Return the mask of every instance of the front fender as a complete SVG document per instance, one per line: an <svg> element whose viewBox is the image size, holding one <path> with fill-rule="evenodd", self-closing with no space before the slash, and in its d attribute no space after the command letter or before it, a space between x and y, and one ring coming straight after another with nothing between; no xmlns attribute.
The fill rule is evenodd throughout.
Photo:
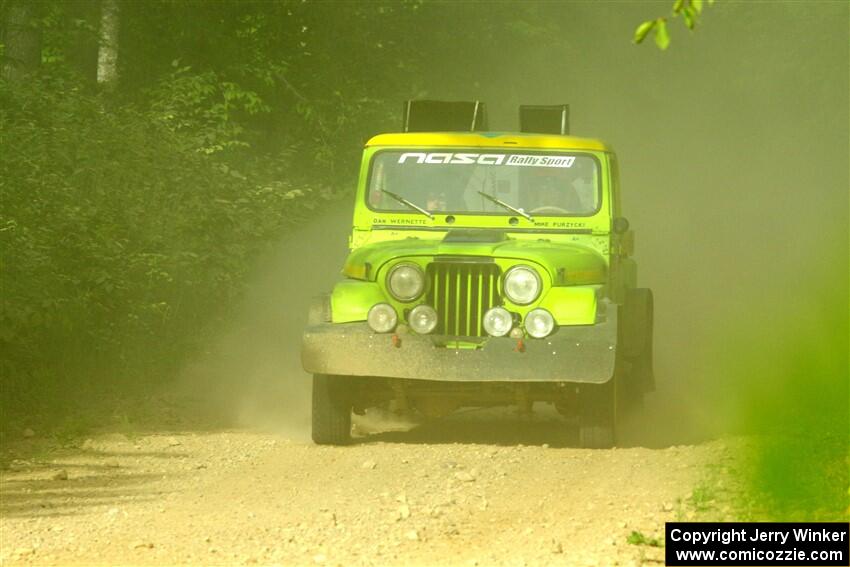
<svg viewBox="0 0 850 567"><path fill-rule="evenodd" d="M331 319L333 323L343 323L365 321L370 308L377 303L387 302L387 298L376 282L347 279L339 282L335 285L330 297L331 309Z"/></svg>
<svg viewBox="0 0 850 567"><path fill-rule="evenodd" d="M559 326L584 325L591 325L596 322L597 302L597 288L593 286L576 286L572 287L552 287L540 301L539 306L549 311Z"/></svg>

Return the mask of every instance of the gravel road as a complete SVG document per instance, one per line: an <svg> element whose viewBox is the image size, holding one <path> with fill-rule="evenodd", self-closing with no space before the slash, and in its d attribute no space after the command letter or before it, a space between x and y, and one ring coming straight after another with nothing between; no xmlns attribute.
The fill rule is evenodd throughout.
<svg viewBox="0 0 850 567"><path fill-rule="evenodd" d="M309 380L298 364L298 350L309 298L335 282L344 255L351 205L344 203L328 208L324 217L289 235L279 251L262 260L240 316L215 344L186 368L175 393L150 399L118 416L108 416L89 438L51 440L46 432L3 431L2 462L7 465L0 473L0 565L275 565L631 565L663 563L663 549L651 544L663 534L664 520L700 518L708 507L716 520L730 513L723 505L706 506L705 481L732 460L729 442L711 441L693 433L692 425L705 404L687 399L685 385L667 379L678 375L664 355L659 360L660 388L638 420L625 426L624 447L612 450L579 450L574 427L541 408L532 418L516 416L507 410L470 411L415 427L384 416L368 415L355 425L362 438L349 448L317 447L308 441ZM663 340L657 350L666 355Z"/></svg>
<svg viewBox="0 0 850 567"><path fill-rule="evenodd" d="M403 431L395 423L368 416L357 425L363 437L353 447L321 447L273 432L249 429L176 431L134 435L110 433L91 437L72 447L45 449L38 456L10 461L0 483L0 561L4 565L169 565L173 564L390 565L636 565L662 562L662 548L626 543L632 531L660 539L664 520L694 518L697 513L689 503L694 489L705 479L706 465L731 459L729 448L719 441L654 449L639 447L586 451L575 447L575 431L558 418L544 413L522 419L502 410L463 414Z"/></svg>

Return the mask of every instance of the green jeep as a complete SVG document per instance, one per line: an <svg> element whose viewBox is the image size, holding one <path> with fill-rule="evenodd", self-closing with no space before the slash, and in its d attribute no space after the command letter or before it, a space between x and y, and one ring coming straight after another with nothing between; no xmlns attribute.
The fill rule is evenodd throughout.
<svg viewBox="0 0 850 567"><path fill-rule="evenodd" d="M429 417L443 416L459 408L515 404L528 413L535 401L550 402L565 416L577 417L581 446L602 449L615 443L617 421L624 408L640 403L645 392L653 390L652 351L653 301L650 290L637 288L632 231L622 215L615 153L601 141L566 135L568 107L522 107L520 133L483 131L481 103L407 103L404 132L377 135L366 144L356 193L350 251L339 280L330 294L315 298L303 337L302 364L313 375L312 438L318 444L344 444L351 440L351 414L388 404Z"/></svg>

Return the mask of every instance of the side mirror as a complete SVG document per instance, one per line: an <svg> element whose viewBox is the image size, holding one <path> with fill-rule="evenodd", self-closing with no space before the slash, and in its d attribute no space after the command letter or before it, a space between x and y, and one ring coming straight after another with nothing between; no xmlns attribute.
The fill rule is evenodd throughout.
<svg viewBox="0 0 850 567"><path fill-rule="evenodd" d="M616 217L613 221L613 231L618 234L623 234L627 232L630 228L630 224L627 218L623 217Z"/></svg>

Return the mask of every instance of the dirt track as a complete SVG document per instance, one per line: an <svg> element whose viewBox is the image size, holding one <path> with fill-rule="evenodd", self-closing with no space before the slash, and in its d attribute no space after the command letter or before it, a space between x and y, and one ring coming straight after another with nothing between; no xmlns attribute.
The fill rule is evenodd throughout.
<svg viewBox="0 0 850 567"><path fill-rule="evenodd" d="M730 451L721 442L654 449L638 447L596 451L575 448L575 432L564 422L544 412L531 420L492 410L465 414L409 430L374 433L349 448L330 448L254 430L177 431L128 437L114 433L88 438L77 448L58 449L27 461L16 461L2 475L1 559L3 564L307 564L597 565L654 563L662 559L662 548L626 543L632 530L653 538L663 536L663 521L696 516L689 499L706 474L706 463L723 463ZM376 427L369 419L358 426L361 432Z"/></svg>
<svg viewBox="0 0 850 567"><path fill-rule="evenodd" d="M724 443L706 441L698 424L703 405L683 383L664 381L674 374L662 357L659 388L642 415L626 425L622 449L599 451L577 449L576 431L553 412L538 411L532 419L518 417L506 410L473 411L399 432L398 423L371 418L357 424L360 434L372 433L349 448L316 447L309 440L309 379L299 367L298 350L309 298L318 291L331 289L344 256L350 206L344 203L329 209L324 218L289 236L279 252L263 260L240 316L208 353L188 366L174 396L154 397L121 415L103 418L101 432L59 447L41 432L29 439L7 431L1 459L12 466L0 471L0 564L126 564L437 565L565 565L658 564L664 549L626 543L633 530L651 539L662 536L664 520L706 515L704 480L724 468L731 453ZM715 502L709 510L718 519L729 512ZM701 506L694 506L692 495L701 494Z"/></svg>

